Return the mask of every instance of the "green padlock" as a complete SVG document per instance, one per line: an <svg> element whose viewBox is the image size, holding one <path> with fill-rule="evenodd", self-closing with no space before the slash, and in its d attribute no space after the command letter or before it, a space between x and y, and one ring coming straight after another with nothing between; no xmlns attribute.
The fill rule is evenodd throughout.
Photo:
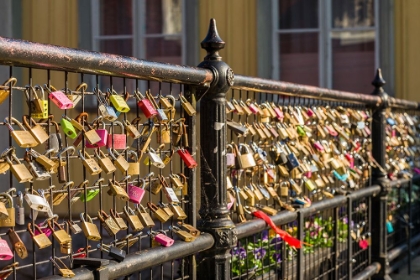
<svg viewBox="0 0 420 280"><path fill-rule="evenodd" d="M86 195L86 197L84 191L81 192L80 196L79 196L81 201L84 202L86 201L87 202L93 199L99 192L101 187L99 184L99 183L104 181L104 178L100 178L93 184L98 188L92 189L87 190Z"/></svg>
<svg viewBox="0 0 420 280"><path fill-rule="evenodd" d="M75 128L70 121L63 117L60 122L61 126L62 129L65 134L72 139L75 139L77 136L78 135Z"/></svg>
<svg viewBox="0 0 420 280"><path fill-rule="evenodd" d="M299 125L297 127L297 133L300 134L298 135L303 137L306 136L306 133L303 127Z"/></svg>

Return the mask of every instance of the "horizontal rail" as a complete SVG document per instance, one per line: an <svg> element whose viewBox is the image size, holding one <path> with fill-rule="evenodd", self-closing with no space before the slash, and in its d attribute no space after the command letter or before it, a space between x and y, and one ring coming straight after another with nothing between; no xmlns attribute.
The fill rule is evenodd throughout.
<svg viewBox="0 0 420 280"><path fill-rule="evenodd" d="M181 258L186 257L211 248L214 244L214 239L212 235L204 233L192 242L176 241L171 247L157 247L127 255L127 257L121 262L110 261L110 264L106 268L108 269L109 279L114 279L135 273L144 269L159 265L166 262ZM95 271L92 271L92 267L82 267L72 270L76 274L75 279L90 280L95 280ZM59 275L53 275L40 279L45 280L62 280L63 278Z"/></svg>
<svg viewBox="0 0 420 280"><path fill-rule="evenodd" d="M332 101L340 101L359 104L364 104L373 107L378 106L383 102L380 97L372 95L360 93L354 93L323 88L312 86L291 83L247 76L235 75L235 81L232 87L234 89L247 90L267 93L292 96L314 98ZM394 108L413 109L419 109L419 103L417 102L389 97L388 100L390 107Z"/></svg>
<svg viewBox="0 0 420 280"><path fill-rule="evenodd" d="M363 271L352 277L353 280L365 280L370 279L370 277L378 273L381 268L381 266L378 262L374 262L363 270Z"/></svg>
<svg viewBox="0 0 420 280"><path fill-rule="evenodd" d="M348 197L339 195L333 198L324 200L318 202L312 203L312 205L311 206L307 208L303 208L299 210L302 214L304 218L321 211L337 207L346 203L347 198Z"/></svg>
<svg viewBox="0 0 420 280"><path fill-rule="evenodd" d="M389 182L388 186L391 187L401 187L401 185L408 185L409 183L412 179L397 179L399 180L394 180Z"/></svg>
<svg viewBox="0 0 420 280"><path fill-rule="evenodd" d="M408 255L406 254L402 259L396 262L389 266L388 267L386 271L388 275L389 274L390 274L404 266L407 265L408 259ZM420 254L420 247L415 249L412 252L412 256L414 256L414 257ZM413 257L412 258L413 260Z"/></svg>
<svg viewBox="0 0 420 280"><path fill-rule="evenodd" d="M407 244L403 244L399 246L388 251L388 261L390 262L394 260L406 252L408 248L407 249ZM412 248L414 248L416 244L420 242L420 234L418 235L417 235L411 239L411 244Z"/></svg>
<svg viewBox="0 0 420 280"><path fill-rule="evenodd" d="M381 191L381 187L378 185L372 185L374 186L367 187L354 192L347 195L347 197L352 198L350 199L356 200L365 197L371 196L375 196Z"/></svg>
<svg viewBox="0 0 420 280"><path fill-rule="evenodd" d="M143 79L156 81L198 85L208 87L213 79L213 75L212 71L200 68L164 63L153 62L125 56L95 52L39 43L0 37L0 64L16 66L83 73Z"/></svg>
<svg viewBox="0 0 420 280"><path fill-rule="evenodd" d="M237 236L239 239L242 238L258 233L265 229L267 229L270 227L263 220L259 219L253 219L255 220L248 221L240 224L236 226ZM297 218L297 212L283 211L275 215L271 216L271 218L276 225L280 225L289 223L290 222L295 221Z"/></svg>

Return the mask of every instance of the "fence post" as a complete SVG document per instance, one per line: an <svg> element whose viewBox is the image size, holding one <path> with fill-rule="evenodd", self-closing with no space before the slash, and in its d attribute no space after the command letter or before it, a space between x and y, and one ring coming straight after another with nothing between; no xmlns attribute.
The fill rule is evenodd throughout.
<svg viewBox="0 0 420 280"><path fill-rule="evenodd" d="M225 148L227 143L225 98L226 93L233 84L234 76L232 69L221 59L218 51L224 48L225 43L218 35L215 19L211 19L207 36L201 43L201 47L208 52L203 61L197 67L211 69L214 77L209 89L205 94L196 96L200 101L200 146L201 190L201 207L199 211L201 218L197 226L204 232L212 234L215 239L215 244L212 249L201 253L198 262L198 273L201 279L230 279L231 272L230 263L230 250L237 242L235 226L229 215L226 202L226 184L227 168L225 158Z"/></svg>
<svg viewBox="0 0 420 280"><path fill-rule="evenodd" d="M372 199L372 209L379 215L372 218L372 233L371 237L372 247L372 262L380 262L381 268L378 274L374 275L372 279L391 279L387 273L387 269L389 265L387 254L387 233L386 229L387 213L387 197L389 190L389 181L386 172L383 168L386 162L386 135L385 131L386 127L386 119L385 114L386 110L389 106L388 96L383 89L385 82L382 77L381 70L377 69L375 77L371 84L375 87L373 94L379 96L382 102L381 102L380 106L374 109L372 123L372 155L377 162L382 168L375 167L372 172L372 183L377 184L381 186L381 192Z"/></svg>

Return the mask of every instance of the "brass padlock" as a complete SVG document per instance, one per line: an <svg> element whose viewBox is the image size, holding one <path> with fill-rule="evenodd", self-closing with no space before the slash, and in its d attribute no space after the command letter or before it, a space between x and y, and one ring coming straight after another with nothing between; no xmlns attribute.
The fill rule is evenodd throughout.
<svg viewBox="0 0 420 280"><path fill-rule="evenodd" d="M130 226L133 231L141 231L144 227L139 218L129 206L125 206L124 209L124 213L127 220Z"/></svg>
<svg viewBox="0 0 420 280"><path fill-rule="evenodd" d="M176 226L170 226L169 229L179 237L180 237L180 239L186 242L190 242L194 240L195 238L195 237L186 231L183 230Z"/></svg>
<svg viewBox="0 0 420 280"><path fill-rule="evenodd" d="M189 101L180 93L179 96L181 103L182 106L189 116L193 116L196 115L196 111L195 109Z"/></svg>
<svg viewBox="0 0 420 280"><path fill-rule="evenodd" d="M290 183L285 181L284 181L280 183L280 187L279 188L280 192L280 196L283 197L288 197L289 195L289 187Z"/></svg>
<svg viewBox="0 0 420 280"><path fill-rule="evenodd" d="M116 235L120 229L120 228L112 217L107 214L106 213L104 210L98 210L98 217L103 227L108 233L111 237L112 236Z"/></svg>
<svg viewBox="0 0 420 280"><path fill-rule="evenodd" d="M130 151L127 152L130 157L131 157L132 161L129 162L129 166L127 171L127 175L133 176L138 175L140 175L140 164L138 156L136 152L130 150Z"/></svg>
<svg viewBox="0 0 420 280"><path fill-rule="evenodd" d="M26 166L20 162L13 150L13 152L6 156L6 160L9 165L10 165L10 169L12 173L18 181L19 183L23 183L31 181L33 178L32 174L30 172ZM14 163L12 161L16 162L16 164L12 164Z"/></svg>
<svg viewBox="0 0 420 280"><path fill-rule="evenodd" d="M59 163L60 162L49 159L47 156L43 155L32 149L27 149L28 153L34 158L35 158L35 161L42 165L47 171L48 172L54 172L58 167Z"/></svg>
<svg viewBox="0 0 420 280"><path fill-rule="evenodd" d="M109 148L108 150L109 154L114 161L115 166L123 173L124 173L128 170L129 166L129 164L122 154L119 153L114 149Z"/></svg>
<svg viewBox="0 0 420 280"><path fill-rule="evenodd" d="M123 123L125 129L127 134L134 139L141 137L141 135L137 128L127 120L124 120Z"/></svg>
<svg viewBox="0 0 420 280"><path fill-rule="evenodd" d="M28 255L27 249L25 245L16 232L11 228L10 228L7 234L8 234L9 238L13 248L16 253L21 259L24 259L29 256Z"/></svg>
<svg viewBox="0 0 420 280"><path fill-rule="evenodd" d="M14 188L10 188L7 192L3 193L0 194L0 198L2 199L6 199L6 201L4 202L6 206L7 216L6 218L1 218L0 221L0 227L13 227L16 225L15 218L15 208L13 204L13 199L11 195L10 194L11 192L15 192L17 190Z"/></svg>
<svg viewBox="0 0 420 280"><path fill-rule="evenodd" d="M79 225L74 222L75 221L69 220L68 219L67 223L69 227L73 234L77 234L81 232L82 230Z"/></svg>
<svg viewBox="0 0 420 280"><path fill-rule="evenodd" d="M192 225L181 222L178 222L178 227L194 236L194 237L198 237L201 233L198 229L193 226Z"/></svg>
<svg viewBox="0 0 420 280"><path fill-rule="evenodd" d="M23 123L25 126L29 131L38 144L42 144L49 139L49 136L45 130L32 118L31 118L27 115L23 115L22 119ZM30 119L32 123L33 126L31 127L32 126L28 123L28 119Z"/></svg>
<svg viewBox="0 0 420 280"><path fill-rule="evenodd" d="M81 150L78 151L79 156L82 160L82 162L85 167L89 173L90 174L93 176L93 175L97 175L102 172L102 170L96 161L92 158L85 152L83 152L84 154L83 156Z"/></svg>
<svg viewBox="0 0 420 280"><path fill-rule="evenodd" d="M116 168L111 159L104 154L102 150L98 149L94 151L95 155L98 159L99 164L105 174L109 174L115 172L116 170Z"/></svg>
<svg viewBox="0 0 420 280"><path fill-rule="evenodd" d="M56 257L54 258L50 257L50 261L58 268L59 272L60 275L64 278L71 278L75 276L75 273L67 267L61 259ZM56 261L57 259L60 263L60 266Z"/></svg>
<svg viewBox="0 0 420 280"><path fill-rule="evenodd" d="M54 237L59 244L63 244L71 242L71 236L58 224L56 220L53 220L53 224L52 225L50 220L47 221L48 225L48 226L52 232ZM54 230L54 226L56 226L60 229L58 230Z"/></svg>
<svg viewBox="0 0 420 280"><path fill-rule="evenodd" d="M10 123L8 118L4 118L4 123L8 128L11 132L10 134L14 140L15 140L19 147L23 148L27 148L34 147L38 145L38 143L36 140L29 131L26 131L23 125L16 119L12 117ZM21 130L17 131L13 129L12 125L13 123L17 124Z"/></svg>
<svg viewBox="0 0 420 280"><path fill-rule="evenodd" d="M123 218L122 219L120 215L117 210L111 209L110 208L110 213L112 217L118 226L119 226L120 230L126 230L128 227Z"/></svg>
<svg viewBox="0 0 420 280"><path fill-rule="evenodd" d="M32 230L32 224L30 223L28 223L28 227L27 228L35 243L38 247L39 249L43 249L48 247L52 245L52 243L48 237L42 232L41 228L37 225L34 224L33 227L37 229L39 233L38 235L34 235L34 233Z"/></svg>
<svg viewBox="0 0 420 280"><path fill-rule="evenodd" d="M162 209L157 206L153 203L148 201L147 206L154 214L162 223L166 222L170 218L168 214Z"/></svg>
<svg viewBox="0 0 420 280"><path fill-rule="evenodd" d="M101 236L97 227L93 222L90 216L86 213L81 213L80 216L81 221L81 225L82 231L83 231L86 238L90 240L97 241L101 240ZM86 219L89 221L86 221L84 216L86 216Z"/></svg>
<svg viewBox="0 0 420 280"><path fill-rule="evenodd" d="M107 193L110 195L117 196L115 197L119 198L124 201L128 201L129 199L129 197L127 193L116 180L113 182L110 178L109 181L109 188L110 188Z"/></svg>
<svg viewBox="0 0 420 280"><path fill-rule="evenodd" d="M176 218L178 220L183 220L187 218L187 216L185 212L181 206L180 207L179 203L174 202L170 202L169 205L174 214L174 218Z"/></svg>
<svg viewBox="0 0 420 280"><path fill-rule="evenodd" d="M146 209L143 205L139 204L138 204L136 208L137 215L140 220L145 227L149 227L151 228L155 226L155 224L149 213L148 213Z"/></svg>
<svg viewBox="0 0 420 280"><path fill-rule="evenodd" d="M8 212L6 208L6 204L2 201L0 201L0 219L4 219L8 218L9 215Z"/></svg>
<svg viewBox="0 0 420 280"><path fill-rule="evenodd" d="M159 202L158 205L158 207L162 209L169 217L170 218L172 218L174 216L174 212L172 210L169 206L168 204L161 202Z"/></svg>
<svg viewBox="0 0 420 280"><path fill-rule="evenodd" d="M275 209L271 207L267 206L256 205L256 207L265 213L272 216L273 215L277 214L278 211Z"/></svg>
<svg viewBox="0 0 420 280"><path fill-rule="evenodd" d="M10 94L10 89L14 87L16 85L17 81L17 79L13 77L10 77L6 82L5 81L1 87L0 85L0 104L1 104L7 99Z"/></svg>
<svg viewBox="0 0 420 280"><path fill-rule="evenodd" d="M237 154L236 159L238 160L240 169L244 169L251 168L256 166L256 163L250 149L248 145L244 144L239 144L239 147L235 145L233 145L236 153ZM244 149L246 151L242 155L240 151Z"/></svg>

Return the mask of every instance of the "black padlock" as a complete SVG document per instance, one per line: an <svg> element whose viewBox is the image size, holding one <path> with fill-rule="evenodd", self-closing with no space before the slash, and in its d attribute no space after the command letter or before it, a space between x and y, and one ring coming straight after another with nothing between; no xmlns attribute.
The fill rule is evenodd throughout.
<svg viewBox="0 0 420 280"><path fill-rule="evenodd" d="M124 260L126 256L126 252L114 246L111 246L103 244L102 243L102 247L100 244L97 245L98 249L99 249L103 251L108 252L108 256L111 258L115 259L116 261L120 262Z"/></svg>

